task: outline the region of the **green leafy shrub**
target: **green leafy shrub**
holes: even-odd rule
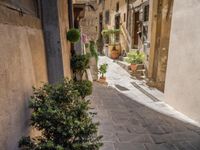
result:
[[[80,80],[82,80],[82,77],[84,73],[86,70],[87,69],[89,68],[89,62],[90,54],[86,54],[84,55],[74,55],[71,60],[71,66],[75,74],[75,75],[79,75],[80,76]]]
[[[73,81],[64,80],[64,82],[53,85],[46,84],[42,87],[38,89],[34,89],[34,93],[30,101],[30,107],[33,111],[31,118],[31,125],[38,130],[42,132],[42,136],[33,139],[29,137],[23,137],[19,143],[19,147],[23,150],[98,150],[102,144],[100,141],[101,137],[97,135],[97,131],[98,123],[93,123],[92,120],[93,113],[89,113],[89,101],[81,98],[76,86],[75,86]]]
[[[120,33],[120,29],[104,29],[101,33],[105,40],[105,41],[109,41],[109,45],[110,44],[114,45],[115,43],[116,36]]]
[[[75,89],[77,89],[80,94],[81,97],[84,98],[87,96],[92,94],[92,82],[87,80],[82,80],[84,81],[76,81],[75,84]]]
[[[105,73],[106,74],[108,66],[108,64],[102,64],[101,66],[100,64],[99,72],[101,75],[101,77],[104,77]]]
[[[143,64],[145,59],[145,54],[143,52],[137,51],[131,51],[133,52],[129,52],[127,55],[127,58],[125,58],[125,61],[132,64]]]
[[[90,52],[92,57],[95,57],[97,63],[98,61],[98,55],[96,43],[94,41],[90,41],[89,48],[90,48]]]
[[[80,31],[77,29],[74,28],[70,29],[67,33],[67,38],[70,42],[75,43],[79,41],[80,39]]]

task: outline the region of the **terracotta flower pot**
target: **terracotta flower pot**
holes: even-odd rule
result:
[[[117,59],[119,56],[119,52],[117,51],[112,51],[111,54],[111,58],[113,59]]]
[[[135,72],[137,69],[137,64],[131,64],[130,66],[132,71]]]
[[[106,81],[106,77],[100,77],[99,80],[100,83],[105,83]]]

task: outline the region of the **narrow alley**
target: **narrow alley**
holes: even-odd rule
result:
[[[101,150],[200,150],[200,128],[194,126],[189,123],[184,122],[174,118],[170,117],[159,112],[153,110],[144,105],[139,103],[137,99],[142,99],[142,97],[145,97],[144,94],[137,95],[138,90],[132,91],[132,95],[136,94],[135,99],[127,97],[126,95],[120,92],[111,85],[114,84],[119,84],[123,82],[120,78],[114,78],[114,77],[123,75],[123,79],[126,78],[126,74],[122,68],[107,58],[105,57],[100,58],[100,63],[105,61],[108,63],[108,67],[112,70],[112,77],[109,73],[109,68],[107,77],[109,83],[110,81],[110,86],[106,86],[98,83],[95,84],[92,99],[92,105],[97,113],[96,121],[100,121],[100,125],[99,134],[103,136],[103,141],[104,145]],[[124,90],[130,88],[124,80]]]
[[[200,9],[200,0],[0,0],[0,124],[0,150],[200,150],[200,42],[200,19],[199,15]]]

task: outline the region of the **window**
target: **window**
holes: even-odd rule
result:
[[[124,22],[126,22],[126,13],[124,13]]]
[[[144,21],[148,21],[149,19],[149,5],[146,5],[144,8]]]
[[[117,2],[116,5],[116,12],[120,11],[119,10],[119,2]]]
[[[41,5],[40,0],[36,0],[35,3],[36,14],[38,18],[41,18]]]
[[[109,24],[110,22],[110,13],[108,9],[105,13],[105,24]]]

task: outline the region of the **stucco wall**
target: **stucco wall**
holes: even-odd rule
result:
[[[62,55],[63,63],[64,77],[65,77],[70,79],[71,77],[72,72],[71,71],[70,65],[71,51],[71,46],[70,42],[66,39],[66,34],[69,29],[69,22],[68,5],[68,1],[66,0],[59,0],[58,2],[57,0],[58,6],[59,21],[60,31],[60,37],[61,41]]]
[[[102,13],[103,17],[103,29],[114,29],[115,27],[115,17],[116,15],[120,15],[120,26],[121,30],[123,30],[120,35],[121,42],[121,46],[123,50],[127,49],[128,45],[127,47],[128,44],[126,40],[126,38],[128,37],[124,36],[125,28],[126,30],[127,13],[127,4],[125,0],[106,0],[106,1],[101,3],[98,8],[97,12],[98,14]],[[106,20],[105,12],[107,11],[109,10],[110,17],[109,18],[109,22],[107,25]],[[119,9],[117,13],[116,11],[116,5],[118,1],[119,3]],[[125,16],[125,22],[124,19],[124,14]],[[98,34],[99,32],[99,27],[98,29]],[[123,25],[123,29],[122,27]],[[99,18],[98,19],[99,21]]]
[[[28,120],[30,113],[28,107],[28,100],[32,92],[32,86],[40,86],[42,81],[47,83],[47,76],[45,54],[43,35],[41,28],[40,20],[34,17],[30,16],[19,16],[19,13],[5,8],[0,7],[1,14],[7,14],[5,15],[0,15],[0,150],[13,150],[17,149],[17,145],[19,138],[24,134],[29,134],[28,124]]]
[[[200,30],[199,26],[200,22],[200,18],[197,12],[200,12],[200,4],[198,0],[174,0],[174,5],[172,19],[172,27],[170,41],[169,56],[168,61],[165,90],[166,102],[178,110],[187,115],[200,122],[200,61],[199,63],[200,57],[200,41],[199,43],[200,35]]]
[[[58,0],[60,1],[54,0],[44,0],[42,1],[41,1],[43,9],[42,10],[43,29],[44,33],[45,40],[45,44],[47,55],[48,76],[49,82],[51,83],[55,83],[61,81],[65,77],[66,77],[70,78],[71,76],[69,59],[70,57],[70,45],[66,38],[66,34],[69,28],[68,11],[67,0]]]

